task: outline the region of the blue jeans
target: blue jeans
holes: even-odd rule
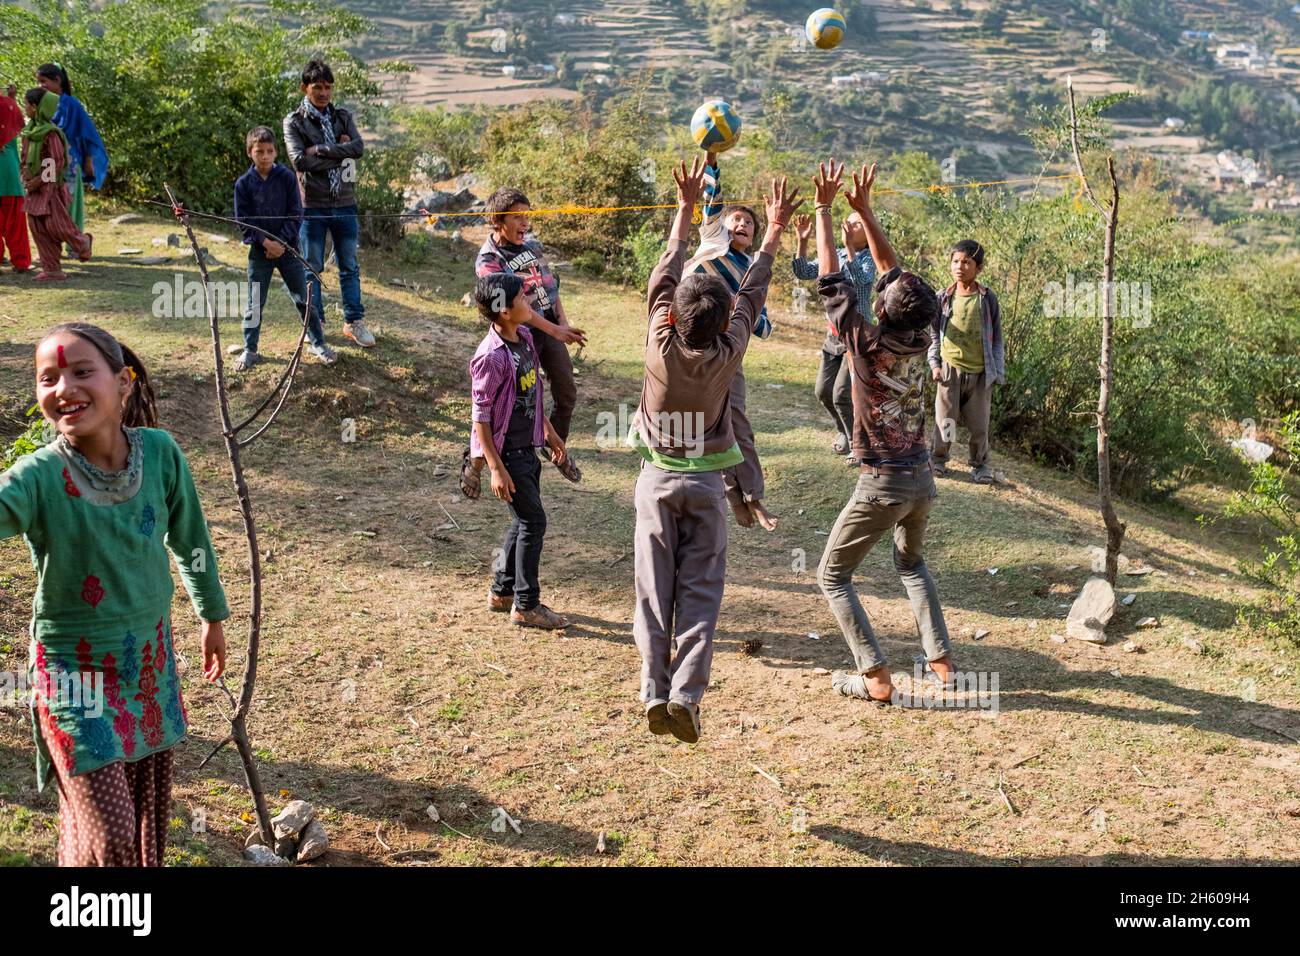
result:
[[[338,267],[345,322],[350,323],[364,319],[364,308],[361,301],[360,273],[357,256],[359,225],[356,205],[335,208],[311,207],[304,208],[304,218],[300,228],[300,248],[312,269],[320,273],[324,267],[326,233],[332,236]],[[314,310],[318,320],[324,319],[319,283],[309,274],[307,280],[311,287]]]
[[[247,272],[248,282],[248,295],[242,325],[244,336],[245,349],[256,353],[260,337],[261,321],[274,271],[278,270],[301,317],[306,303],[306,273],[301,263],[289,250],[276,259],[268,258],[263,246],[258,242],[250,244]],[[314,308],[308,320],[308,339],[314,345],[325,345],[319,310]]]

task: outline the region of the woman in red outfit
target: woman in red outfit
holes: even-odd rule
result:
[[[0,261],[7,255],[13,270],[19,273],[28,271],[31,264],[31,256],[24,205],[24,188],[21,174],[18,136],[24,125],[23,112],[14,98],[12,85],[6,95],[0,96]]]

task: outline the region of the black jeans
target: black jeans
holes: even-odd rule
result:
[[[837,355],[823,345],[815,386],[815,392],[818,399],[831,415],[838,430],[845,435],[851,444],[853,436],[853,410],[851,390],[851,362],[845,352]]]
[[[537,348],[539,360],[546,377],[552,400],[552,408],[549,418],[553,429],[566,444],[576,403],[577,389],[571,357],[565,344],[554,338],[536,330],[532,335]]]
[[[540,494],[541,463],[534,447],[503,451],[501,458],[515,486],[509,508],[513,519],[507,530],[500,551],[493,564],[494,576],[491,591],[498,596],[514,595],[514,606],[521,611],[531,610],[540,603],[539,567],[547,521]]]

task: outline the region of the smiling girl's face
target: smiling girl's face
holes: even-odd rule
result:
[[[61,433],[71,438],[85,437],[101,431],[120,427],[124,402],[131,389],[130,373],[125,365],[117,374],[112,372],[103,354],[90,342],[72,333],[61,332],[47,338],[39,345],[36,356],[36,380],[38,404],[44,417]]]

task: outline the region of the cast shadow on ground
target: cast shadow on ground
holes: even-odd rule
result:
[[[865,862],[900,865],[951,866],[1267,866],[1294,865],[1294,861],[1258,858],[1240,858],[1224,859],[1108,853],[1099,855],[1071,854],[1042,856],[1001,857],[964,850],[953,850],[922,843],[890,840],[865,834],[851,829],[835,826],[813,825],[807,831],[819,839],[859,854]]]

